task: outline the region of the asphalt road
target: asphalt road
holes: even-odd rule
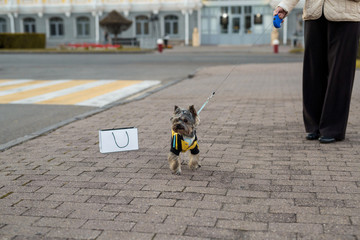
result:
[[[75,79],[108,79],[131,80],[159,80],[165,82],[183,79],[190,75],[195,73],[197,69],[210,66],[259,63],[290,62],[302,62],[302,55],[282,53],[277,55],[266,52],[257,52],[239,51],[230,48],[205,48],[194,51],[189,47],[183,50],[166,51],[162,54],[157,53],[135,54],[0,54],[0,79],[35,79],[42,80]],[[76,116],[96,109],[91,107],[69,106],[39,105],[0,104],[0,145],[20,138]]]

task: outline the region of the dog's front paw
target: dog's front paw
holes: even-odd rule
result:
[[[201,167],[201,165],[199,163],[199,156],[197,155],[190,154],[192,155],[190,155],[189,168],[194,171],[195,170]]]
[[[199,164],[191,164],[189,167],[190,169],[194,171],[201,167],[201,165]]]
[[[173,173],[173,174],[180,175],[181,173],[181,162],[180,157],[171,152],[170,153],[168,157],[169,166]]]
[[[174,172],[174,174],[179,175],[181,175],[181,169],[178,169],[178,170]]]

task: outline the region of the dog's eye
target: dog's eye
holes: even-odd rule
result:
[[[184,122],[187,123],[189,121],[186,119],[184,119]]]

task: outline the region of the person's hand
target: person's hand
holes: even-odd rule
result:
[[[283,19],[287,16],[288,12],[283,9],[284,8],[278,6],[274,11],[273,14],[273,16],[278,15],[280,19]]]

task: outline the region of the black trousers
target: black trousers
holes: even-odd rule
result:
[[[356,56],[359,43],[360,27],[360,22],[335,22],[329,21],[323,16],[319,19],[305,21],[305,49],[303,69],[303,115],[306,132],[320,132],[321,135],[327,137],[333,137],[339,140],[344,140],[346,129],[349,113],[351,96],[356,68]]]

